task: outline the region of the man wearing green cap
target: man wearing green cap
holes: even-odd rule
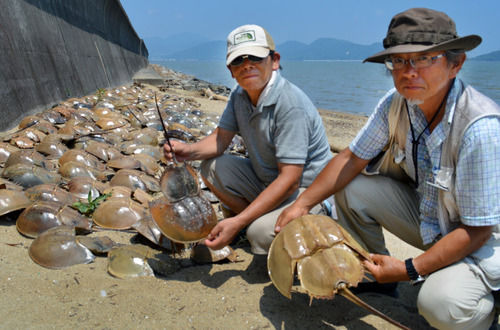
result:
[[[246,234],[254,254],[265,256],[275,235],[274,228],[277,217],[283,208],[292,203],[301,191],[310,184],[332,157],[322,120],[315,106],[301,90],[280,75],[280,54],[276,51],[273,39],[265,29],[257,25],[242,25],[228,34],[226,64],[238,86],[232,93],[216,130],[209,136],[194,144],[187,144],[177,141],[171,143],[177,160],[203,160],[201,173],[207,186],[235,214],[219,222],[210,233],[204,244],[213,249],[219,249],[232,242],[239,232],[246,228]],[[224,153],[237,132],[242,137],[248,153],[248,159]],[[165,143],[165,154],[167,159],[172,159],[171,148]]]
[[[457,76],[466,58],[465,52],[478,46],[482,39],[476,35],[461,37],[457,35],[454,22],[444,13],[423,8],[414,8],[396,15],[391,21],[383,44],[386,49],[364,60],[369,62],[384,63],[392,75],[395,87],[382,98],[364,127],[348,147],[332,159],[311,185],[290,207],[286,208],[277,221],[276,232],[293,219],[307,213],[313,205],[334,193],[338,220],[352,235],[372,253],[372,260],[363,262],[379,284],[390,283],[405,281],[421,285],[417,302],[419,311],[432,326],[441,329],[486,329],[495,322],[494,295],[500,288],[500,165],[500,106],[460,80]],[[425,251],[421,254],[403,261],[390,256],[385,246],[382,226],[406,242]]]

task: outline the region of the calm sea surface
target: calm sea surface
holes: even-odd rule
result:
[[[312,100],[316,106],[320,108],[365,115],[370,115],[380,98],[393,86],[391,76],[387,73],[384,65],[369,63],[363,63],[359,61],[281,61],[283,69],[281,74],[302,89]],[[500,104],[500,62],[466,61],[460,73],[459,77]],[[150,61],[178,71],[195,76],[200,79],[234,88],[235,82],[231,77],[223,61]]]

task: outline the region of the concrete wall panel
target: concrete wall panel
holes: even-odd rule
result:
[[[27,114],[43,110],[66,98],[77,97],[94,93],[97,89],[113,87],[131,82],[134,74],[147,65],[148,52],[142,40],[138,37],[121,5],[119,0],[0,0],[0,77],[0,131],[16,126],[19,120]]]

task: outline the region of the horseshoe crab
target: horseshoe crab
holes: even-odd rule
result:
[[[50,166],[45,157],[40,153],[32,149],[27,150],[21,150],[12,152],[6,161],[4,165],[6,168],[13,165],[23,163],[21,164],[34,165],[41,167],[51,170],[53,166]]]
[[[68,189],[70,193],[81,199],[87,199],[90,191],[92,200],[99,197],[100,193],[104,191],[107,187],[107,184],[101,182],[93,179],[89,177],[85,177],[73,177],[67,184]]]
[[[92,221],[88,218],[82,215],[77,211],[68,206],[52,202],[36,202],[36,203],[24,209],[16,220],[16,227],[19,232],[27,237],[34,238],[38,236],[47,229],[62,225],[70,225],[87,232],[91,230],[92,225]]]
[[[43,267],[53,269],[59,269],[78,264],[85,264],[93,262],[95,257],[88,248],[77,242],[74,227],[62,225],[47,230],[38,236],[32,243],[29,249],[29,255],[33,261]]]
[[[306,292],[311,298],[324,299],[331,299],[338,293],[354,303],[366,309],[387,321],[401,328],[408,329],[364,302],[351,292],[348,288],[357,286],[364,276],[365,270],[361,261],[365,259],[370,260],[369,253],[365,250],[353,239],[349,233],[330,217],[318,215],[307,215],[291,220],[276,236],[271,245],[268,256],[268,273],[273,283],[280,293],[291,299],[291,291]],[[292,287],[295,270],[301,283],[299,288]]]
[[[40,143],[35,146],[35,150],[49,157],[54,158],[58,158],[62,156],[68,149],[68,147],[60,142],[59,137],[49,135],[40,142]]]
[[[210,248],[203,244],[197,244],[191,248],[190,258],[197,263],[201,264],[208,263],[213,263],[221,261],[226,259],[231,262],[235,262],[239,261],[238,256],[234,250],[230,246],[226,246],[218,250],[214,250]]]
[[[173,165],[167,167],[160,180],[160,187],[164,196],[153,200],[149,202],[151,214],[158,227],[163,234],[174,242],[183,243],[195,242],[199,241],[208,235],[217,222],[217,218],[215,212],[210,203],[205,199],[201,197],[199,185],[196,173],[186,163],[178,164],[174,157],[174,161]],[[166,141],[170,146],[170,140],[161,115],[155,93],[156,108],[162,124]]]
[[[47,201],[54,202],[65,205],[70,205],[78,201],[78,197],[63,189],[58,186],[58,184],[51,183],[34,186],[25,190],[25,193],[28,198],[34,202],[39,201]]]
[[[2,173],[2,177],[6,178],[17,184],[21,185],[25,188],[27,188],[41,184],[46,183],[57,183],[61,181],[61,177],[59,174],[51,172],[43,168],[36,166],[19,163],[10,166],[4,169]]]
[[[27,198],[23,191],[15,190],[4,189],[0,189],[0,216],[17,210],[23,209],[31,205],[32,201]]]
[[[93,179],[104,180],[111,175],[115,173],[108,170],[99,170],[93,167],[88,166],[76,161],[68,161],[62,165],[59,169],[59,173],[65,178],[70,179],[77,177],[88,177]]]
[[[98,237],[92,236],[77,236],[76,241],[89,249],[92,253],[97,254],[105,254],[109,252],[112,248],[119,245],[119,244],[115,242],[107,236],[102,236]]]
[[[157,198],[149,203],[152,217],[163,234],[174,242],[182,243],[197,242],[206,237],[217,223],[217,217],[210,203],[198,195],[191,197],[186,197],[179,201],[172,204],[164,197]]]
[[[0,142],[0,165],[3,166],[4,166],[4,164],[12,153],[17,151],[20,149],[16,147],[4,142]]]
[[[110,186],[124,186],[128,187],[133,190],[138,188],[147,191],[156,192],[160,191],[160,186],[158,180],[150,176],[143,172],[136,170],[125,169],[121,169],[116,173],[110,181]]]
[[[177,261],[171,258],[166,255],[161,253],[146,246],[140,245],[125,245],[112,248],[108,254],[108,272],[112,275],[119,278],[130,278],[142,276],[154,276],[155,272],[161,275],[166,275],[171,274],[178,270],[180,267]]]
[[[173,163],[167,167],[167,168],[160,178],[160,188],[169,203],[174,203],[188,196],[195,196],[199,194],[200,190],[197,174],[191,166],[185,163]]]
[[[113,229],[128,229],[135,223],[145,216],[145,208],[138,203],[126,198],[110,198],[99,205],[92,215],[95,223],[101,227]]]
[[[60,166],[62,166],[66,163],[72,161],[83,164],[83,165],[94,168],[100,171],[105,170],[105,165],[98,160],[97,157],[85,151],[81,150],[70,149],[64,153],[58,161]]]

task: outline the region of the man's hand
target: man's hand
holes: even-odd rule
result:
[[[290,206],[284,209],[278,218],[278,219],[275,226],[275,231],[276,233],[280,232],[282,228],[283,228],[291,221],[303,215],[308,214],[309,209],[299,207],[296,203],[295,203]]]
[[[372,260],[373,262],[367,260],[363,261],[364,266],[369,270],[376,280],[380,283],[387,283],[401,281],[407,281],[409,280],[404,262],[396,258],[390,256],[377,254],[371,254]]]
[[[172,146],[173,150],[170,147],[168,143],[164,143],[163,149],[166,160],[170,162],[173,161],[173,155],[175,152],[175,157],[177,161],[182,162],[189,159],[191,155],[190,149],[190,145],[180,141],[175,140],[171,140],[170,142]]]
[[[236,220],[236,218],[228,218],[221,221],[214,227],[208,236],[204,243],[208,247],[214,250],[217,250],[229,245],[239,232],[243,229],[240,224]]]

